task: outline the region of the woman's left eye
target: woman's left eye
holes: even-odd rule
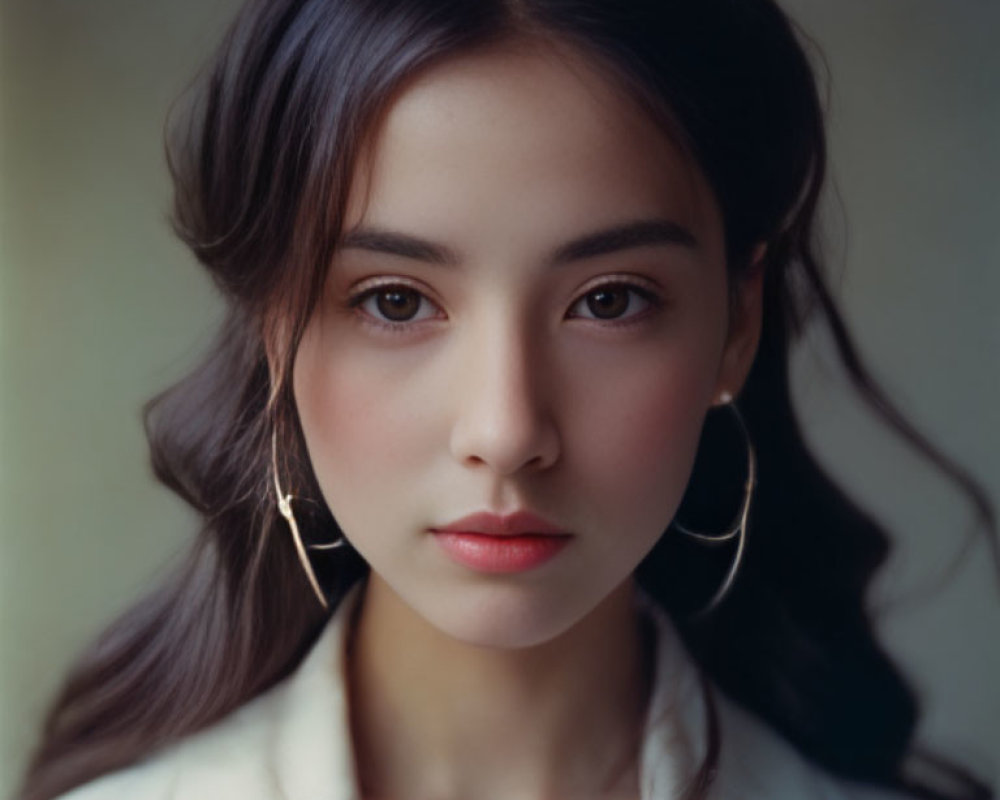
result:
[[[629,320],[646,311],[655,304],[655,296],[647,290],[626,283],[608,283],[592,289],[575,302],[569,313],[570,317],[607,321],[618,321]]]

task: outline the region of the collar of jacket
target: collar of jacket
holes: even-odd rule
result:
[[[360,583],[347,594],[299,668],[291,676],[213,725],[131,767],[102,777],[63,796],[61,800],[218,800],[223,797],[244,800],[360,800],[350,735],[345,652],[352,619],[363,588]],[[651,620],[656,633],[654,684],[640,747],[640,800],[676,800],[683,797],[706,751],[707,708],[698,672],[667,615],[649,597],[637,596],[638,610]],[[839,783],[808,764],[768,727],[716,692],[722,746],[716,777],[707,796],[711,800],[830,800],[886,797],[880,793]]]

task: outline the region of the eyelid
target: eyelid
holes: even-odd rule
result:
[[[374,290],[390,288],[403,287],[417,292],[424,296],[428,296],[428,291],[422,284],[407,277],[391,275],[382,275],[363,279],[354,283],[348,290],[348,297],[352,299]]]
[[[621,286],[647,292],[651,294],[658,294],[661,290],[657,282],[641,276],[626,273],[602,275],[584,286],[578,295],[581,297],[595,290],[609,285],[614,286]]]

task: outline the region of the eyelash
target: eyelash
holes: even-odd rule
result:
[[[608,278],[589,288],[574,300],[566,317],[572,319],[586,319],[606,327],[625,327],[639,323],[665,303],[655,291],[632,281],[619,278]],[[421,304],[430,303],[440,314],[440,308],[421,291],[410,284],[396,280],[388,280],[383,283],[371,285],[356,292],[348,298],[347,304],[368,324],[393,333],[404,333],[415,325],[436,317],[395,321],[382,318],[362,308],[369,301],[392,291],[413,293]],[[599,317],[573,314],[572,310],[586,301],[588,297],[600,290],[627,290],[629,296],[627,312],[631,307],[636,296],[649,307],[624,317],[603,319]]]
[[[633,281],[621,278],[609,277],[590,287],[572,303],[569,314],[578,306],[586,302],[588,297],[602,290],[623,290],[629,292],[627,311],[633,306],[633,298],[638,298],[643,302],[647,304],[647,308],[627,316],[604,319],[594,316],[570,315],[571,319],[584,319],[596,322],[605,327],[621,328],[641,323],[651,314],[663,307],[664,301],[660,295],[650,288],[640,285]]]
[[[421,304],[429,303],[440,313],[440,308],[427,297],[425,293],[411,285],[397,280],[387,280],[364,288],[349,296],[347,303],[349,308],[353,309],[363,321],[367,324],[392,333],[405,333],[416,324],[428,320],[416,320],[394,321],[381,318],[363,309],[363,305],[370,300],[377,298],[381,294],[385,294],[395,291],[409,292],[416,295]]]

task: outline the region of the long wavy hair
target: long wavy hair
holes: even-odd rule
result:
[[[282,442],[281,483],[298,497],[299,525],[306,541],[327,541],[339,532],[308,463],[290,388],[291,363],[340,237],[353,165],[367,137],[409,77],[433,64],[504,39],[523,37],[569,44],[602,68],[679,143],[706,176],[723,214],[731,286],[749,269],[755,244],[766,242],[763,336],[739,403],[758,452],[759,482],[744,566],[728,602],[698,622],[685,613],[714,587],[718,569],[668,530],[638,570],[639,582],[673,617],[694,659],[714,685],[770,724],[806,757],[835,775],[938,800],[992,798],[990,789],[961,768],[914,746],[918,700],[876,640],[866,606],[866,589],[889,549],[887,533],[826,476],[802,439],[789,393],[789,351],[811,317],[828,325],[848,378],[883,419],[967,493],[995,547],[994,511],[977,484],[910,426],[874,381],[858,355],[825,281],[815,244],[816,213],[826,168],[824,119],[806,40],[770,0],[252,0],[242,9],[167,145],[175,187],[175,228],[222,290],[230,312],[209,355],[188,377],[147,405],[146,423],[155,474],[202,515],[204,522],[187,559],[172,578],[117,620],[75,666],[51,711],[23,788],[23,800],[43,800],[132,762],[219,719],[293,672],[327,620],[298,563],[285,523],[276,513],[270,443],[274,431]],[[718,510],[713,488],[733,480],[722,467],[733,459],[707,432],[681,513],[710,516]],[[368,568],[355,552],[343,548],[315,560],[332,607]],[[720,742],[714,740],[700,772],[707,782]]]

